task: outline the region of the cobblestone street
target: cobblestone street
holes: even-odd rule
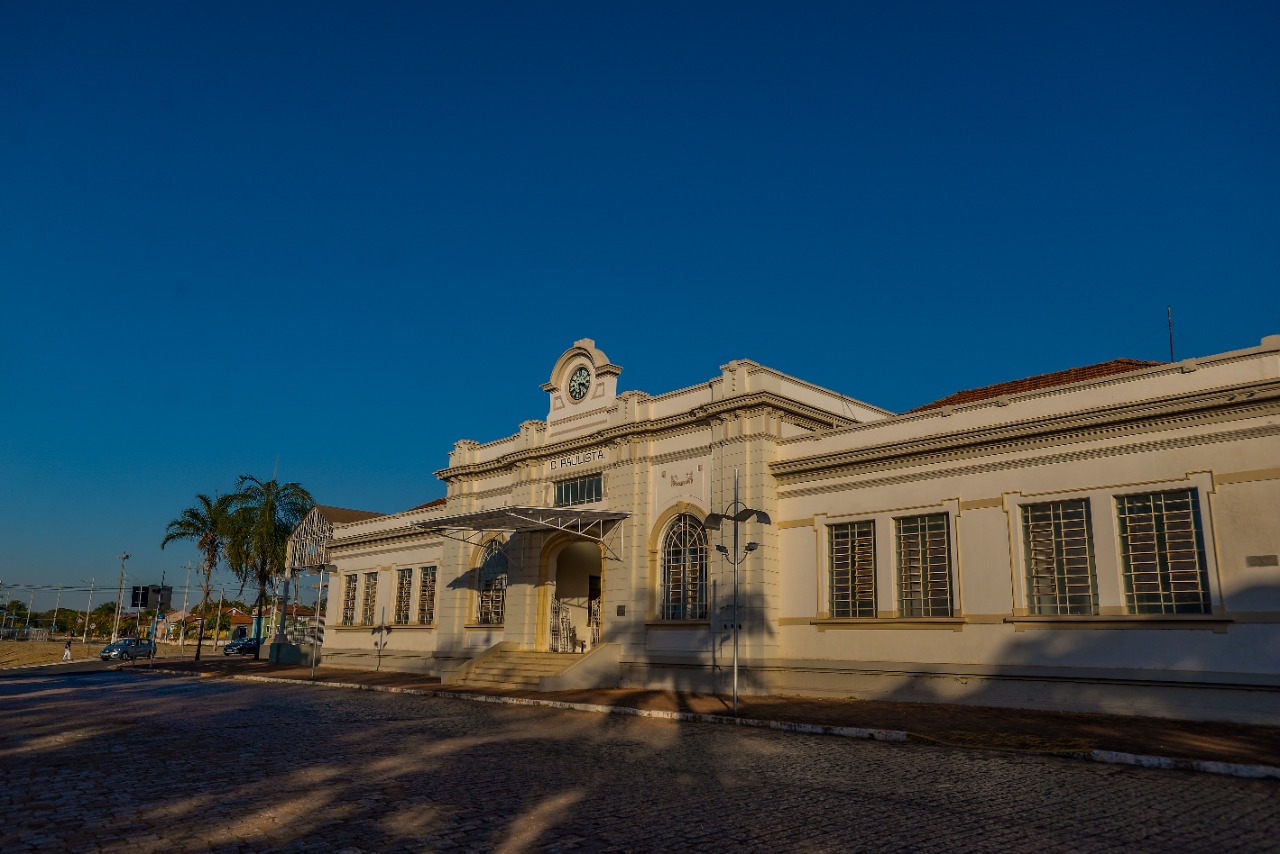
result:
[[[0,678],[0,852],[58,852],[560,850],[844,851],[1275,851],[1280,834],[1280,783],[1109,766],[1048,757],[903,745],[443,699],[295,686],[216,682],[124,673],[66,674],[37,672]]]

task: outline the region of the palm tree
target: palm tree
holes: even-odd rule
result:
[[[256,625],[261,626],[263,607],[268,589],[276,578],[284,575],[288,537],[315,504],[309,493],[296,482],[280,484],[275,477],[265,482],[249,475],[243,475],[238,480],[236,493],[232,497],[234,508],[227,554],[232,570],[243,583],[253,582],[259,588],[256,603]],[[255,650],[255,659],[259,657],[259,650]]]
[[[202,614],[208,602],[212,585],[212,577],[225,551],[233,507],[232,496],[219,495],[212,499],[204,494],[197,494],[197,506],[187,508],[166,526],[166,533],[161,545],[162,550],[168,543],[177,540],[193,540],[203,556],[201,571],[203,578],[201,585],[202,599],[199,608]],[[201,621],[194,660],[200,660],[204,626]]]

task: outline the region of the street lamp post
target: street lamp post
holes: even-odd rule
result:
[[[121,554],[118,558],[121,563],[114,623],[111,641],[114,644],[119,638],[119,630],[124,573],[125,561],[131,557],[126,551],[122,550]]]
[[[733,545],[731,553],[723,544],[717,544],[716,548],[733,566],[732,630],[733,636],[733,684],[732,711],[734,716],[738,716],[739,652],[739,566],[745,562],[747,555],[760,547],[758,542],[748,542],[739,554],[739,524],[754,519],[763,524],[771,524],[771,518],[763,511],[749,508],[739,499],[739,472],[734,468],[734,492],[733,501],[722,514],[715,513],[709,514],[704,522],[704,528],[718,531],[724,520],[729,519],[733,524]]]

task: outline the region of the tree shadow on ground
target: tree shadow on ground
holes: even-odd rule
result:
[[[941,827],[982,826],[1012,846],[1067,847],[1080,836],[1073,811],[1050,810],[1065,781],[984,755],[743,731],[736,729],[412,696],[111,673],[96,678],[36,675],[0,681],[0,756],[9,784],[0,850],[245,851],[307,851],[324,848],[360,851],[589,849],[642,851],[699,848],[844,850],[855,831],[908,848],[936,843]],[[1279,825],[1270,784],[1212,779],[1197,792],[1196,832],[1180,831],[1184,846],[1210,845],[1222,827]],[[1154,804],[1150,779],[1133,777],[1127,790],[1078,819],[1113,842],[1152,843],[1148,829],[1134,826],[1132,797]],[[968,788],[943,781],[950,774],[984,783]],[[1066,776],[1102,773],[1083,763]]]

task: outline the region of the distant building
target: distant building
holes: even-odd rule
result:
[[[1170,364],[1120,360],[974,389],[898,415],[745,360],[729,362],[708,382],[658,395],[617,391],[618,368],[589,340],[578,341],[554,362],[547,384],[549,414],[494,442],[458,441],[440,477],[448,498],[390,516],[321,506],[294,532],[293,566],[331,569],[324,651],[325,665],[379,666],[439,674],[445,681],[555,688],[595,685],[729,692],[733,657],[733,566],[716,549],[733,550],[732,522],[708,529],[708,514],[727,512],[737,471],[744,506],[766,512],[740,525],[739,654],[742,690],[1280,722],[1280,335],[1256,347]]]

